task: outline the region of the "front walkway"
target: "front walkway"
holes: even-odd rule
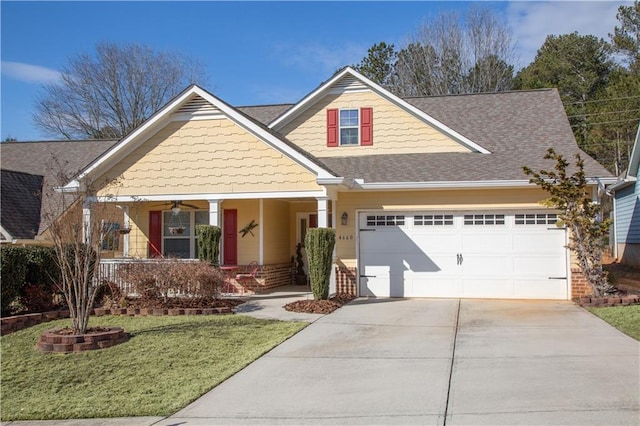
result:
[[[298,313],[286,311],[282,306],[295,301],[302,300],[313,299],[313,295],[310,290],[309,286],[290,285],[276,288],[260,293],[253,294],[239,298],[248,300],[247,302],[236,307],[234,311],[238,314],[251,316],[256,318],[265,319],[275,319],[285,321],[295,321],[314,322],[325,315],[319,314]]]

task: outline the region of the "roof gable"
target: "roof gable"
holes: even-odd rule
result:
[[[63,190],[73,191],[78,189],[81,182],[89,176],[96,178],[103,175],[112,167],[141,145],[158,131],[173,121],[182,121],[203,120],[223,117],[228,119],[306,169],[316,174],[319,179],[337,177],[318,160],[298,149],[284,138],[269,129],[257,121],[196,85],[192,85],[176,97],[146,121],[83,170],[76,179],[66,185]]]
[[[280,130],[314,104],[318,102],[328,94],[335,93],[341,93],[346,91],[355,92],[365,90],[370,90],[385,99],[433,127],[472,151],[488,155],[491,152],[413,105],[398,97],[362,75],[350,67],[346,67],[305,97],[294,106],[286,111],[270,123],[269,127],[277,131]]]

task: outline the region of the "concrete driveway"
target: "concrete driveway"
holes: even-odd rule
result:
[[[569,302],[430,299],[359,299],[330,315],[323,317],[207,394],[176,414],[155,424],[164,425],[260,424],[577,424],[640,424],[640,347],[639,343]]]

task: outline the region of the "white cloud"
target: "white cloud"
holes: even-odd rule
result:
[[[40,66],[17,62],[3,61],[1,63],[1,71],[3,75],[13,79],[29,83],[54,83],[60,80],[61,76],[61,73],[55,70]]]
[[[298,44],[276,46],[276,50],[275,55],[280,58],[286,65],[295,67],[303,70],[316,71],[323,75],[331,74],[342,67],[359,62],[367,52],[368,46],[363,46],[347,42],[335,47],[314,43],[303,45]]]
[[[608,33],[612,33],[615,26],[618,22],[616,18],[617,9],[621,5],[631,5],[631,2],[587,1],[537,2],[517,1],[509,3],[506,12],[506,18],[513,31],[518,46],[517,49],[523,66],[531,62],[534,58],[537,51],[543,43],[547,35],[555,35],[568,34],[576,31],[581,35],[592,35],[608,40]]]

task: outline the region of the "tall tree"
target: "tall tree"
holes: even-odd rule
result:
[[[458,13],[452,12],[439,15],[436,19],[424,22],[412,37],[412,41],[398,53],[398,59],[395,69],[395,77],[390,88],[400,95],[434,95],[501,91],[510,89],[513,75],[514,45],[512,35],[506,23],[502,21],[490,10],[486,8],[473,7],[468,10],[462,19]]]
[[[592,143],[590,122],[596,101],[607,86],[610,73],[614,70],[615,66],[611,58],[611,47],[603,40],[591,35],[582,36],[575,32],[570,34],[560,35],[549,35],[537,53],[533,62],[519,72],[514,83],[515,87],[519,89],[533,89],[549,87],[557,88],[565,105],[578,144],[590,154],[595,154],[590,147]]]
[[[104,138],[121,138],[139,125],[190,83],[200,83],[204,78],[204,71],[200,64],[181,54],[155,50],[148,46],[136,44],[98,43],[94,55],[83,53],[69,60],[67,65],[63,68],[61,80],[56,83],[44,85],[42,93],[36,102],[36,111],[33,117],[35,124],[46,133],[52,136],[70,139],[77,138],[95,139]]]
[[[374,44],[368,51],[367,56],[363,58],[359,64],[353,66],[353,68],[374,82],[383,86],[389,86],[393,73],[393,68],[397,58],[397,53],[394,49],[394,45],[383,42]]]
[[[614,33],[609,35],[612,41],[612,44],[615,51],[624,55],[629,66],[629,70],[636,75],[640,75],[640,2],[636,0],[632,6],[620,6],[616,16],[621,25],[614,28]]]

